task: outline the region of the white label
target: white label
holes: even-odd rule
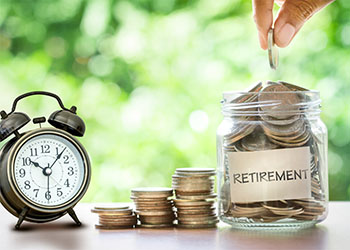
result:
[[[231,194],[231,200],[238,203],[277,200],[311,198],[311,184],[310,161],[310,154],[309,147],[300,147],[296,148],[291,148],[249,152],[230,152],[228,153]]]

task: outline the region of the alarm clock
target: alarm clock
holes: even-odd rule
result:
[[[74,137],[83,137],[85,130],[85,125],[83,121],[76,113],[77,108],[74,106],[69,109],[65,108],[60,98],[53,93],[42,91],[34,91],[19,96],[14,100],[11,112],[7,113],[1,110],[0,137],[1,142],[12,136],[3,146],[0,151],[0,201],[9,212],[18,218],[15,228],[19,229],[23,221],[42,223],[55,220],[68,213],[78,226],[82,225],[73,209],[86,192],[89,185],[91,174],[91,168],[88,155],[82,144]],[[19,100],[34,95],[43,95],[55,98],[61,109],[52,113],[48,119],[49,127],[41,127],[46,121],[46,117],[39,117],[32,119],[33,123],[39,125],[37,129],[24,132],[18,131],[31,121],[27,114],[20,112],[16,112],[16,107]]]

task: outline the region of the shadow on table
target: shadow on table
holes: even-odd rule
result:
[[[322,250],[327,248],[328,238],[328,229],[322,226],[313,227],[313,228],[290,232],[286,231],[261,231],[239,230],[228,228],[222,229],[219,235],[219,243],[220,247],[236,247],[239,249],[300,249],[313,249]]]
[[[49,246],[53,249],[77,249],[81,244],[79,235],[84,233],[82,232],[89,226],[84,224],[79,227],[75,223],[71,222],[61,222],[55,221],[50,223],[40,224],[24,222],[21,226],[21,228],[17,230],[13,227],[12,229],[14,234],[11,235],[16,239],[13,240],[18,240],[22,242],[26,242],[27,245],[32,247],[36,246],[41,247],[45,246]]]
[[[38,231],[52,231],[65,229],[66,230],[75,229],[73,230],[82,229],[86,226],[83,224],[82,226],[78,226],[73,222],[64,222],[66,223],[59,222],[55,221],[57,222],[43,224],[29,223],[25,222],[21,225],[20,229],[15,229],[14,225],[12,229],[15,232],[19,232]]]

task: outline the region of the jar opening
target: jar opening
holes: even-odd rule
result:
[[[242,115],[246,116],[275,115],[298,115],[302,114],[313,115],[319,115],[321,103],[319,91],[310,90],[306,91],[271,91],[257,90],[259,91],[237,92],[223,92],[222,109],[224,116],[238,116]]]

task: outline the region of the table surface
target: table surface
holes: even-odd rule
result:
[[[97,221],[97,216],[89,211],[95,204],[84,203],[77,205],[75,210],[83,223],[83,227],[75,227],[68,215],[53,222],[42,224],[24,223],[19,231],[13,229],[17,219],[8,213],[4,208],[0,206],[0,217],[3,224],[0,229],[0,249],[10,250],[15,249],[33,249],[37,250],[44,249],[82,249],[86,250],[91,249],[137,249],[142,250],[153,249],[164,249],[168,250],[175,249],[231,249],[301,249],[350,249],[348,242],[350,238],[350,202],[330,202],[328,219],[313,228],[294,232],[237,230],[233,229],[224,223],[220,223],[217,229],[178,229],[174,228],[166,229],[127,229],[111,231],[100,231],[95,229],[94,225]]]

